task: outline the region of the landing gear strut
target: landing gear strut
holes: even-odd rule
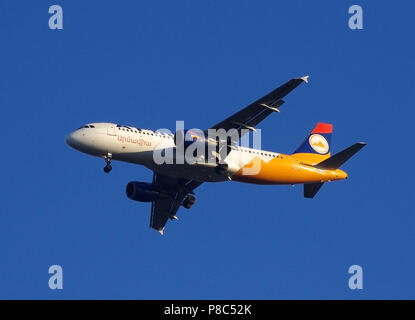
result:
[[[112,158],[112,154],[110,153],[108,153],[108,154],[104,156],[104,159],[106,163],[106,165],[103,170],[104,170],[105,173],[109,173],[112,169],[111,162]]]

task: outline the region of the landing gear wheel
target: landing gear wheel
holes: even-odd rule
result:
[[[187,209],[189,209],[193,206],[196,201],[196,197],[192,195],[188,194],[190,195],[187,195],[182,204],[183,207]]]
[[[111,162],[112,158],[112,154],[110,153],[108,153],[108,154],[104,156],[104,159],[106,163],[106,167],[105,165],[104,170],[105,173],[109,173],[112,169]]]

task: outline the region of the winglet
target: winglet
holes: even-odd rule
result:
[[[162,235],[164,235],[164,227],[163,229],[159,229],[158,232]]]
[[[309,75],[307,75],[300,78],[300,79],[304,81],[305,83],[309,83],[308,82]]]

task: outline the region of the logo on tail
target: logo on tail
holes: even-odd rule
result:
[[[322,135],[318,134],[312,134],[309,138],[309,143],[310,145],[317,153],[322,154],[326,154],[329,150],[329,144],[327,140]]]
[[[332,132],[333,128],[331,124],[323,123],[318,123],[302,143],[295,151],[294,154],[313,154],[318,156],[325,155],[329,156]]]

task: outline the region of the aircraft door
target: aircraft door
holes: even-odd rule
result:
[[[111,136],[115,136],[116,135],[115,130],[115,125],[112,125],[112,124],[108,126],[107,129],[107,134]]]

